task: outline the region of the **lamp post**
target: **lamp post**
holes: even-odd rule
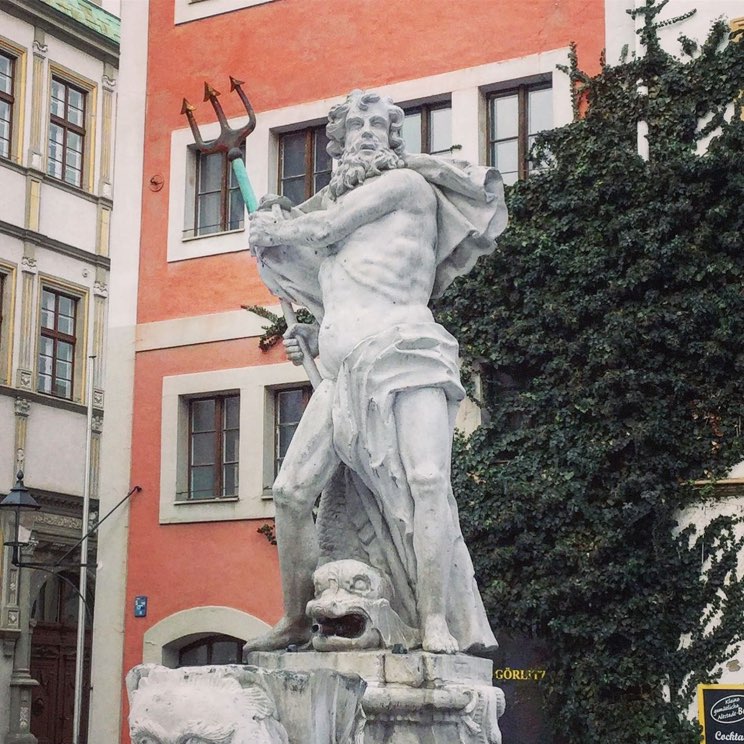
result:
[[[20,567],[22,546],[28,543],[21,541],[21,513],[28,510],[37,511],[40,507],[23,483],[23,472],[18,472],[16,483],[0,504],[1,508],[15,511],[15,524],[13,530],[13,539],[4,544],[12,549],[12,564],[17,567],[18,605],[19,620],[18,624],[19,632],[16,642],[13,666],[10,682],[10,712],[9,731],[4,744],[37,744],[37,740],[30,730],[32,688],[39,685],[30,675],[30,657],[31,643],[29,622],[30,604],[30,582]]]

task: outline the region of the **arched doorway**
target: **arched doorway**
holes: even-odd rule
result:
[[[38,744],[71,744],[73,735],[73,724],[79,576],[70,572],[60,572],[49,577],[41,586],[32,607],[32,634],[30,671],[32,678],[40,683],[32,692],[31,731],[38,739]],[[87,744],[87,730],[90,671],[91,618],[86,614],[83,692],[81,716],[80,744]],[[88,587],[88,606],[93,607],[92,588]]]

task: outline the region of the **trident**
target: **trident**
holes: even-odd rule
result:
[[[256,126],[256,114],[247,96],[241,87],[244,83],[230,76],[230,92],[237,91],[249,117],[248,123],[237,129],[232,129],[229,125],[218,97],[221,94],[208,83],[204,83],[204,101],[210,101],[220,123],[220,133],[217,138],[205,142],[201,136],[194,114],[195,108],[184,97],[181,112],[186,115],[198,151],[203,154],[225,153],[238,183],[243,200],[249,214],[257,211],[259,206],[244,163],[240,146]],[[323,380],[310,353],[304,338],[296,336],[303,355],[303,366],[314,389]],[[280,298],[282,312],[288,327],[298,323],[294,310],[289,302]],[[281,206],[283,201],[291,207],[288,201],[282,197],[272,204],[272,210],[278,218],[282,218]]]

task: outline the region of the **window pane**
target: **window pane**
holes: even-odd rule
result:
[[[64,118],[65,85],[54,79],[52,80],[51,107],[51,114],[60,118]]]
[[[282,195],[286,196],[293,204],[297,205],[301,203],[305,200],[305,193],[304,176],[302,177],[282,181]]]
[[[59,341],[57,345],[57,358],[65,362],[72,362],[73,358],[73,345],[67,342]]]
[[[197,466],[215,464],[215,433],[207,432],[209,433],[197,433],[192,435],[192,465]]]
[[[68,130],[67,140],[68,158],[68,163],[72,162],[72,154],[77,155],[77,162],[80,163],[82,151],[82,137],[78,134]]]
[[[1,91],[7,94],[12,94],[12,84],[13,64],[13,60],[9,57],[3,54],[0,54],[0,91]]]
[[[242,643],[231,641],[215,641],[212,647],[211,664],[238,664],[242,663]]]
[[[553,125],[552,106],[552,90],[549,88],[538,90],[531,90],[528,94],[528,134],[534,134],[542,130],[551,129]]]
[[[84,95],[83,93],[72,88],[69,88],[68,99],[68,113],[67,120],[78,126],[82,127],[84,122]]]
[[[54,382],[54,389],[53,394],[56,396],[66,398],[71,398],[71,384],[69,380],[56,378]]]
[[[56,367],[55,369],[57,381],[71,381],[72,377],[72,364],[67,361],[63,361],[58,358],[56,362]]]
[[[230,430],[224,433],[223,442],[223,461],[226,463],[237,462],[239,458],[239,431],[235,430]]]
[[[518,169],[518,144],[516,140],[506,141],[493,144],[493,164],[503,175],[507,173],[516,172]]]
[[[52,387],[51,380],[51,376],[44,374],[40,374],[38,382],[38,391],[44,393],[51,394]]]
[[[286,134],[281,137],[281,170],[282,178],[301,175],[305,173],[305,150],[306,134],[304,130],[299,132]]]
[[[221,231],[221,197],[220,192],[202,195],[198,199],[198,234],[202,235]]]
[[[206,498],[214,498],[215,470],[214,466],[191,467],[190,497],[195,499]]]
[[[326,186],[330,183],[331,176],[331,172],[329,171],[327,172],[318,174],[314,176],[314,193],[316,193]]]
[[[200,645],[182,650],[179,655],[179,666],[202,666],[208,664],[208,644],[202,644]]]
[[[232,396],[225,399],[223,404],[224,410],[224,414],[225,428],[232,429],[238,428],[239,424],[239,396]]]
[[[244,223],[245,208],[241,193],[238,188],[230,191],[229,200],[229,212],[227,229],[234,230],[241,228]]]
[[[224,465],[223,472],[223,496],[229,497],[238,495],[238,468],[237,464]]]
[[[82,185],[81,184],[81,171],[77,169],[70,165],[65,166],[65,173],[64,180],[68,183],[78,186]]]
[[[508,96],[499,97],[492,99],[492,105],[491,128],[492,126],[491,139],[493,140],[518,137],[518,97],[516,93]]]
[[[278,449],[277,456],[283,458],[286,454],[297,427],[297,425],[287,425],[285,426],[280,426],[278,433]]]
[[[75,302],[76,301],[71,298],[64,295],[59,295],[58,307],[60,315],[69,318],[74,318]]]
[[[430,153],[437,153],[449,151],[452,145],[451,120],[451,107],[435,109],[430,112],[430,136],[431,144]]]
[[[193,432],[211,431],[215,430],[215,399],[204,399],[202,400],[195,400],[191,401],[191,428]]]
[[[315,142],[314,155],[314,169],[315,173],[327,171],[331,170],[332,159],[326,149],[329,141],[323,128],[315,130],[314,137]]]
[[[222,153],[215,153],[208,155],[201,155],[199,163],[199,193],[214,192],[219,192],[222,186],[223,168],[225,157]]]
[[[38,361],[38,369],[40,374],[47,375],[51,375],[53,367],[53,360],[51,355],[43,354],[40,353]]]
[[[421,112],[416,112],[406,113],[401,132],[402,137],[405,143],[405,148],[408,153],[421,153]]]
[[[302,389],[278,391],[278,400],[279,424],[299,422],[305,407],[305,395]]]

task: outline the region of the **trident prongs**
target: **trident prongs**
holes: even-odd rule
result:
[[[232,129],[229,125],[218,97],[221,94],[208,83],[204,83],[204,101],[210,101],[220,123],[220,133],[217,138],[206,142],[202,139],[194,114],[195,109],[184,97],[181,112],[186,115],[193,134],[197,150],[204,155],[219,152],[227,153],[230,160],[240,156],[240,147],[247,136],[256,128],[256,117],[252,105],[241,87],[243,83],[230,76],[231,92],[236,90],[249,116],[248,122],[243,126],[237,129]]]

